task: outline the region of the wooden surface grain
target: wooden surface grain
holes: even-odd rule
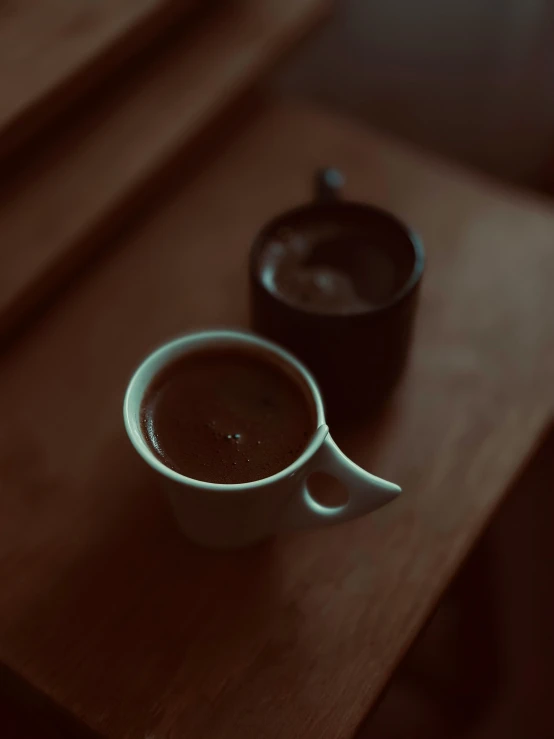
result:
[[[115,67],[159,34],[162,29],[191,8],[193,0],[39,0],[5,0],[0,8],[0,77],[2,81],[2,93],[0,97],[0,155],[5,155],[87,90],[93,84],[112,73]]]
[[[68,712],[54,703],[45,695],[22,680],[20,676],[7,669],[5,665],[0,664],[0,736],[4,739],[101,739],[100,735],[93,732]]]
[[[551,292],[554,275],[554,214],[546,208],[420,156],[349,121],[306,108],[282,105],[270,108],[239,135],[192,181],[184,185],[68,291],[7,355],[0,370],[0,659],[98,732],[119,739],[190,737],[197,739],[338,739],[352,736],[502,498],[509,483],[552,416],[551,378],[554,367],[554,321]],[[148,350],[171,335],[201,326],[246,323],[247,252],[255,232],[271,214],[308,198],[312,169],[322,165],[341,166],[348,178],[347,195],[390,208],[422,234],[428,255],[413,353],[404,380],[383,416],[360,426],[333,430],[355,461],[404,486],[402,498],[373,515],[335,528],[284,537],[249,551],[221,555],[195,548],[178,535],[154,474],[136,456],[125,437],[121,416],[122,396],[131,371]]]
[[[7,334],[93,250],[98,248],[125,217],[133,217],[141,199],[157,185],[177,153],[183,151],[209,123],[262,75],[264,71],[320,18],[329,4],[324,0],[256,0],[238,0],[206,14],[188,30],[189,21],[155,54],[146,57],[133,73],[125,76],[82,111],[80,116],[67,122],[24,162],[18,162],[17,171],[5,181],[0,196],[0,337]]]

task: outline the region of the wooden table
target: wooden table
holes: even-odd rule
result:
[[[208,166],[169,195],[165,204],[123,236],[118,248],[92,266],[6,354],[0,372],[0,583],[0,659],[95,730],[118,739],[189,737],[196,739],[333,739],[352,736],[498,505],[511,479],[537,444],[552,415],[554,320],[550,290],[554,280],[554,214],[546,207],[431,160],[370,133],[357,124],[307,108],[279,105],[268,108],[215,154]],[[250,551],[221,555],[197,549],[179,536],[153,476],[127,444],[121,421],[122,394],[131,371],[144,354],[167,337],[198,326],[246,323],[246,258],[253,235],[267,217],[308,197],[312,169],[329,164],[341,167],[348,176],[347,195],[392,209],[422,233],[429,254],[413,354],[402,384],[383,416],[358,428],[338,429],[335,436],[358,462],[404,486],[402,499],[372,516],[336,528],[285,537]]]

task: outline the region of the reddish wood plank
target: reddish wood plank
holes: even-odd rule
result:
[[[154,737],[334,739],[351,736],[503,496],[507,486],[552,415],[551,379],[554,368],[554,322],[550,293],[554,278],[554,216],[550,210],[436,163],[371,134],[354,123],[301,108],[275,107],[250,125],[216,161],[124,240],[119,249],[96,266],[13,348],[0,370],[0,583],[0,658],[100,733],[124,739]],[[289,536],[251,551],[222,555],[196,549],[179,536],[153,476],[129,447],[121,423],[121,398],[131,370],[148,349],[169,336],[192,327],[246,322],[246,257],[253,234],[268,216],[307,197],[312,168],[326,163],[342,167],[348,176],[348,195],[392,208],[423,234],[429,256],[412,359],[402,385],[384,418],[336,433],[347,451],[377,474],[399,481],[405,492],[399,501],[372,516],[334,529]]]
[[[8,670],[4,665],[0,665],[0,734],[3,739],[100,739],[100,736],[90,730],[65,711],[23,681],[15,674]]]

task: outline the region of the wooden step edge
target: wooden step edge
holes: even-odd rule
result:
[[[194,6],[194,0],[167,0],[147,7],[137,7],[135,15],[127,20],[125,26],[120,19],[110,33],[105,33],[89,53],[76,60],[74,65],[53,69],[50,74],[42,74],[45,78],[35,91],[21,90],[16,100],[3,100],[5,112],[0,118],[0,160],[15,154],[44,128],[55,123],[56,119],[80,98],[85,96],[152,43],[166,30],[184,17],[199,12]],[[39,63],[48,64],[48,58]]]
[[[97,248],[132,214],[134,206],[161,181],[173,159],[183,152],[208,125],[248,88],[325,14],[330,4],[320,0],[261,0],[236,4],[233,9],[222,7],[193,34],[180,35],[166,51],[116,87],[100,105],[82,115],[71,131],[63,130],[5,189],[0,205],[0,338],[4,339]]]
[[[2,726],[2,736],[6,739],[21,737],[48,739],[101,739],[100,735],[92,730],[67,710],[38,690],[21,676],[0,661],[0,722]]]

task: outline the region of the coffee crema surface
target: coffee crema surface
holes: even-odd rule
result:
[[[350,315],[369,311],[388,302],[401,287],[409,275],[412,265],[390,236],[388,242],[380,231],[370,237],[363,228],[324,221],[314,224],[303,224],[302,230],[280,228],[270,237],[260,252],[258,267],[262,283],[269,292],[293,306],[318,313]]]
[[[141,422],[143,433],[151,450],[166,466],[188,477],[202,481],[226,484],[244,483],[266,478],[286,468],[300,456],[316,429],[315,409],[302,385],[261,353],[238,348],[197,349],[180,357],[161,370],[151,383],[144,396],[141,411]]]

